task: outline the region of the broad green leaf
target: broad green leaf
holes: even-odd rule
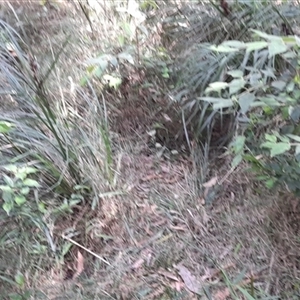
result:
[[[3,177],[4,180],[6,184],[10,186],[10,187],[14,187],[14,181],[8,176],[4,174]]]
[[[281,54],[287,51],[288,49],[287,45],[285,45],[283,41],[277,40],[271,42],[268,47],[269,53],[269,58],[271,58],[276,55],[279,54]]]
[[[29,191],[30,193],[30,188],[28,187],[23,187],[22,189],[21,187],[20,193],[23,195],[28,195]]]
[[[298,142],[300,142],[300,137],[296,135],[292,134],[286,134],[286,136]]]
[[[44,203],[43,202],[39,202],[38,204],[38,208],[40,212],[45,213],[47,212],[45,211],[47,211]]]
[[[279,132],[275,131],[273,131],[273,134],[279,139],[280,139],[281,142],[288,143],[290,142],[289,138],[287,136],[279,134]]]
[[[275,143],[277,142],[277,137],[275,135],[265,134],[265,139],[270,142]]]
[[[18,272],[15,277],[15,281],[19,286],[23,287],[25,283],[25,278],[23,274],[19,272]]]
[[[243,71],[239,70],[230,70],[232,71],[228,71],[227,74],[235,78],[238,78],[243,77]]]
[[[279,143],[275,144],[273,148],[271,150],[271,157],[275,157],[274,156],[282,154],[290,150],[291,146],[291,144],[289,143]]]
[[[242,113],[246,113],[255,99],[255,95],[252,93],[247,92],[242,94],[239,97],[239,103],[241,110]]]
[[[268,97],[259,97],[258,99],[267,105],[271,107],[276,107],[280,106],[280,103],[276,100],[274,98]]]
[[[229,87],[229,91],[230,95],[234,94],[238,92],[244,87],[245,83],[244,79],[242,78],[237,78],[239,79],[235,79],[231,81],[228,85]]]
[[[13,202],[5,202],[2,207],[3,207],[4,210],[7,214],[8,216],[10,212],[13,208]]]
[[[252,42],[246,43],[246,51],[249,52],[256,50],[260,50],[266,48],[268,45],[268,43],[264,41],[259,41],[257,42]]]
[[[286,90],[289,94],[290,93],[294,90],[295,86],[295,82],[291,82],[286,86]]]
[[[4,121],[0,121],[0,133],[4,133],[3,134],[10,132],[15,126],[14,124]]]
[[[231,167],[234,168],[236,167],[241,163],[242,159],[242,154],[237,154],[233,159],[231,163]]]
[[[214,82],[209,84],[209,88],[213,91],[219,91],[223,89],[228,87],[228,83],[224,82]]]
[[[289,115],[291,119],[295,122],[298,122],[300,118],[300,106],[292,107],[291,105],[289,108]]]
[[[287,83],[284,81],[279,80],[277,81],[273,81],[271,84],[272,86],[281,91],[285,88]]]
[[[26,202],[26,198],[22,195],[18,195],[14,197],[15,202],[20,206],[24,204]]]
[[[209,47],[210,50],[223,53],[227,53],[236,52],[240,50],[226,46],[218,45],[220,46],[218,46],[213,45]]]
[[[30,179],[28,178],[23,181],[23,185],[27,186],[28,187],[39,187],[40,185],[36,180]]]
[[[4,192],[12,192],[12,187],[11,187],[8,185],[0,185],[0,190],[2,190]]]
[[[246,137],[241,135],[239,137],[238,135],[232,143],[231,142],[231,146],[233,149],[234,153],[240,153],[244,148]]]
[[[298,155],[300,152],[300,145],[297,145],[295,148],[295,155]]]
[[[11,165],[7,165],[3,167],[4,169],[15,174],[17,171],[17,166],[13,164],[9,164]]]
[[[271,157],[275,157],[274,156],[282,154],[290,150],[291,146],[291,144],[290,143],[286,143],[280,142],[281,143],[277,143],[273,144],[271,148],[270,147],[270,151]]]
[[[233,101],[229,99],[223,99],[222,101],[214,103],[213,105],[213,109],[216,110],[224,108],[228,108],[233,106]]]
[[[12,202],[13,195],[13,191],[3,191],[2,193],[2,197],[5,202]]]

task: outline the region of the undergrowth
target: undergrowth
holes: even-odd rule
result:
[[[49,1],[21,6],[8,4],[11,19],[0,22],[0,67],[1,95],[0,139],[1,197],[0,267],[1,291],[5,299],[57,299],[59,294],[77,299],[293,299],[299,291],[299,258],[295,250],[299,246],[297,221],[299,180],[299,39],[297,35],[297,18],[300,14],[298,5],[284,2],[277,5],[270,1],[235,1],[220,5],[216,1],[182,2],[146,0],[63,4]],[[280,196],[273,187],[278,183],[289,191],[281,193],[288,198],[287,211],[282,210]],[[48,37],[35,42],[39,30],[49,32]],[[176,144],[184,154],[167,146]]]

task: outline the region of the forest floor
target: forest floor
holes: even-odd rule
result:
[[[291,196],[275,194],[265,190],[247,170],[247,165],[241,165],[238,169],[230,171],[230,157],[217,156],[210,163],[204,194],[215,193],[212,200],[208,201],[199,189],[195,178],[198,174],[191,156],[155,147],[149,141],[149,133],[159,118],[168,118],[159,111],[167,100],[163,93],[159,94],[154,103],[149,95],[160,88],[153,81],[153,88],[137,89],[138,84],[126,86],[126,97],[121,93],[107,94],[106,98],[113,142],[113,152],[117,167],[116,189],[124,192],[120,195],[105,198],[100,206],[93,210],[87,205],[54,226],[52,234],[58,238],[65,229],[74,226],[81,233],[59,264],[52,256],[40,258],[30,255],[26,250],[14,249],[22,259],[19,266],[31,265],[26,271],[26,288],[36,292],[33,299],[211,299],[217,300],[236,299],[267,299],[268,294],[278,299],[300,299],[299,217],[300,209]],[[42,70],[51,60],[53,55],[61,46],[70,32],[71,36],[67,50],[58,63],[56,72],[60,74],[61,82],[53,81],[48,84],[54,96],[63,93],[68,94],[69,77],[76,83],[80,81],[79,71],[87,60],[103,50],[103,41],[110,35],[100,30],[92,33],[84,17],[70,4],[57,3],[46,7],[34,1],[25,4],[11,3],[15,11],[8,9],[3,17],[18,30],[23,27]]]

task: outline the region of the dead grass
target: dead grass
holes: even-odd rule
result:
[[[31,290],[33,299],[208,299],[202,288],[209,290],[213,300],[234,299],[228,286],[231,282],[234,293],[238,293],[236,286],[241,286],[254,293],[254,299],[267,299],[266,295],[277,296],[281,299],[298,299],[300,291],[299,222],[299,206],[294,205],[293,199],[266,192],[261,186],[257,185],[246,171],[240,170],[229,175],[211,205],[204,205],[203,199],[195,190],[192,165],[189,159],[182,156],[167,159],[156,149],[150,151],[146,132],[151,129],[157,115],[156,109],[143,98],[129,106],[118,95],[106,96],[114,110],[109,111],[114,118],[116,174],[115,183],[124,194],[103,196],[100,205],[92,211],[89,203],[76,209],[68,217],[58,220],[53,229],[54,238],[59,242],[60,250],[69,245],[71,249],[58,261],[46,251],[38,256],[31,255],[32,240],[24,239],[23,245],[1,249],[1,265],[8,265],[0,270],[12,276],[15,268],[26,269],[26,287]],[[44,12],[44,8],[35,2],[19,3],[15,2],[17,15],[25,17],[26,30],[36,54],[44,53],[37,58],[43,66],[52,58],[52,51],[57,51],[67,34],[71,33],[69,52],[63,55],[59,69],[61,82],[51,81],[50,85],[53,89],[53,96],[69,93],[67,74],[76,82],[81,78],[77,72],[83,61],[106,47],[101,42],[108,36],[100,30],[93,39],[82,16],[76,15],[73,7],[58,3]],[[225,162],[220,168],[220,163],[210,165],[211,177],[224,178],[229,165]],[[2,232],[2,236],[10,235],[6,245],[13,245],[13,232]],[[137,98],[139,93],[128,88],[127,92]],[[19,263],[14,257],[13,252],[23,255]],[[104,28],[110,33],[115,27],[111,25]],[[67,232],[71,227],[74,236]],[[18,266],[12,265],[10,261],[15,261]],[[237,299],[245,299],[239,294]]]

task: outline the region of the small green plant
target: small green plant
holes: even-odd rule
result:
[[[5,174],[2,175],[3,183],[5,184],[0,185],[0,189],[2,192],[2,198],[4,201],[3,208],[7,213],[9,215],[11,211],[15,208],[15,206],[21,207],[28,201],[28,197],[29,193],[40,186],[38,182],[34,179],[28,177],[30,176],[28,175],[37,173],[38,169],[34,167],[28,166],[19,166],[15,164],[11,164],[9,165],[3,166],[3,169],[9,173],[9,175]]]

